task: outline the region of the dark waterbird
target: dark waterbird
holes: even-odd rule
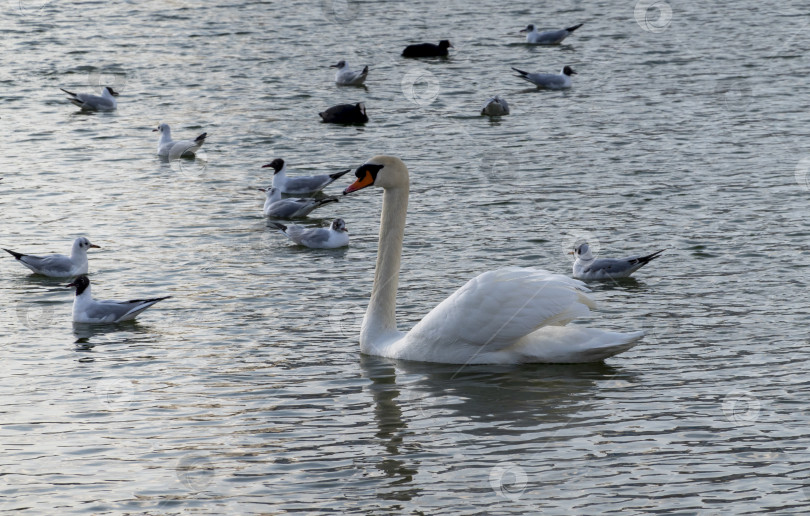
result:
[[[424,57],[441,57],[448,56],[448,48],[453,47],[453,45],[447,40],[441,40],[438,45],[430,43],[426,43],[410,45],[405,48],[402,53],[403,57],[413,58]]]
[[[364,102],[353,104],[342,104],[331,107],[319,114],[323,122],[341,124],[365,124],[369,119],[366,113]]]

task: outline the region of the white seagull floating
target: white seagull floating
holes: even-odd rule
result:
[[[526,42],[532,44],[553,45],[561,43],[563,40],[577,29],[583,25],[581,22],[580,24],[564,29],[540,32],[537,29],[532,23],[519,32],[527,32]]]
[[[327,249],[343,247],[349,245],[349,236],[343,219],[338,218],[333,221],[329,228],[314,228],[306,229],[300,226],[294,224],[289,226],[275,222],[271,222],[270,225],[279,230],[295,243],[301,245],[311,248],[322,249]]]
[[[513,67],[511,68],[520,74],[516,76],[536,85],[540,88],[553,89],[563,89],[570,88],[572,84],[571,76],[577,73],[569,66],[564,66],[560,74],[544,73],[529,73]]]
[[[69,95],[68,100],[83,110],[92,111],[114,111],[117,107],[117,100],[114,98],[119,95],[111,87],[105,86],[102,91],[102,96],[82,93],[77,94],[61,88],[59,89]]]
[[[621,333],[565,325],[572,320],[587,315],[594,304],[582,282],[540,269],[509,267],[484,273],[474,278],[437,306],[407,333],[397,331],[396,300],[409,192],[409,172],[402,161],[392,156],[376,156],[356,170],[357,180],[343,191],[347,194],[373,185],[384,189],[376,267],[370,302],[361,327],[360,340],[361,352],[396,359],[459,364],[508,364],[534,362],[559,363],[596,362],[631,348],[643,336],[643,332]]]
[[[262,166],[262,168],[273,168],[274,172],[272,186],[279,189],[282,194],[293,195],[310,195],[318,192],[344,175],[352,170],[348,169],[338,173],[307,176],[303,176],[288,178],[286,174],[286,164],[283,159],[277,158],[270,163]]]
[[[62,278],[73,277],[88,273],[88,265],[87,250],[91,248],[100,248],[100,246],[93,244],[85,237],[78,237],[73,243],[70,256],[56,254],[45,256],[37,256],[20,253],[7,249],[3,249],[13,256],[18,261],[35,273],[56,278]]]
[[[573,276],[578,279],[585,280],[605,280],[626,278],[639,269],[660,255],[664,250],[657,251],[649,255],[624,258],[620,259],[595,259],[587,243],[582,243],[571,252],[576,258],[573,267]]]
[[[202,146],[206,139],[207,133],[202,133],[193,140],[185,140],[173,141],[171,138],[171,130],[168,124],[162,123],[152,132],[159,132],[158,152],[158,156],[172,159],[176,159],[182,156],[192,156]]]
[[[350,71],[348,63],[344,60],[340,60],[336,65],[330,65],[330,68],[338,68],[335,77],[335,82],[339,85],[352,85],[356,86],[363,85],[369,70],[367,64],[361,71],[351,70]]]
[[[270,188],[258,188],[258,190],[266,193],[266,200],[263,209],[264,214],[269,217],[286,219],[301,218],[306,216],[314,210],[319,207],[332,202],[338,202],[338,198],[334,197],[327,197],[319,199],[311,198],[286,198],[282,199],[280,190],[271,186]]]
[[[82,323],[117,323],[132,320],[142,312],[158,302],[167,299],[171,296],[157,298],[126,301],[94,301],[91,294],[90,282],[87,276],[81,275],[66,287],[76,287],[76,293],[73,306],[73,322]]]
[[[486,101],[482,108],[481,115],[496,116],[508,115],[510,112],[508,104],[505,100],[496,95]]]

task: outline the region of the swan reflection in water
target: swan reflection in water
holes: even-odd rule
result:
[[[586,417],[603,401],[595,397],[606,383],[635,383],[633,375],[603,363],[571,365],[475,365],[465,366],[396,360],[367,355],[360,355],[361,375],[371,381],[366,388],[374,402],[373,413],[380,454],[368,456],[368,469],[376,468],[385,475],[377,489],[378,498],[419,504],[428,486],[415,476],[442,474],[471,477],[482,489],[488,489],[490,468],[514,454],[513,448],[523,435],[526,460],[555,440],[565,440],[571,438],[559,431],[579,419],[578,413]]]

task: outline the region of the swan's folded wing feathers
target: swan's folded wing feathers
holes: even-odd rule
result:
[[[541,270],[512,267],[484,273],[471,280],[426,315],[409,333],[408,340],[420,342],[420,346],[434,346],[438,348],[452,343],[476,346],[480,353],[498,351],[511,345],[521,338],[543,326],[564,324],[573,319],[587,314],[592,303],[582,283],[565,276],[557,275]]]

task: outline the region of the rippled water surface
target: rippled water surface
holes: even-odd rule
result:
[[[726,7],[703,2],[552,2],[344,2],[51,1],[5,0],[0,6],[2,64],[0,246],[32,253],[66,252],[75,236],[85,235],[103,248],[91,251],[91,278],[97,298],[173,295],[132,323],[106,327],[73,326],[68,282],[32,276],[9,256],[0,257],[0,447],[0,508],[14,514],[220,514],[306,512],[367,513],[687,513],[806,513],[810,508],[808,332],[808,203],[810,199],[808,8],[801,2],[736,2]],[[360,355],[357,334],[372,282],[381,196],[369,190],[318,210],[306,225],[345,217],[353,240],[347,250],[313,251],[297,247],[266,226],[258,187],[271,182],[265,163],[282,156],[296,174],[341,171],[382,152],[400,156],[411,169],[412,186],[398,308],[404,330],[474,274],[505,265],[536,266],[570,274],[569,249],[577,239],[588,239],[603,257],[668,250],[629,281],[593,286],[600,306],[586,325],[648,334],[640,345],[599,365],[453,366],[392,361]],[[152,129],[163,121],[182,139],[209,132],[199,159],[160,163]],[[117,113],[85,115],[66,102],[59,88],[89,92],[102,83],[121,91]],[[515,77],[509,68],[556,72],[566,63],[579,72],[567,92],[537,91]],[[363,128],[320,125],[317,113],[335,103],[365,101],[371,121]],[[560,47],[526,47],[518,30],[529,23],[554,28],[586,23]],[[455,45],[448,60],[403,60],[398,54],[406,44],[446,38]],[[370,65],[367,88],[337,88],[329,64]],[[484,99],[497,93],[509,100],[513,114],[496,120],[477,116]]]

